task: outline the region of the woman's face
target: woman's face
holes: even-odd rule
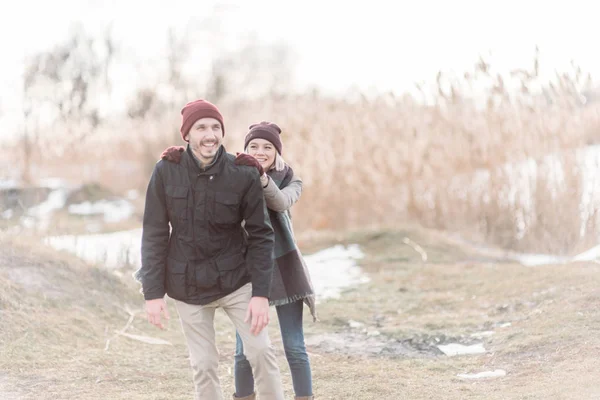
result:
[[[267,140],[258,138],[251,140],[248,144],[247,149],[247,153],[251,155],[259,161],[265,172],[269,170],[275,161],[277,151],[272,143]]]

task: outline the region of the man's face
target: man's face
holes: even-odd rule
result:
[[[203,118],[196,121],[192,126],[186,137],[189,142],[191,149],[201,162],[206,163],[210,163],[214,158],[221,144],[223,137],[223,133],[221,125],[219,121],[213,118]]]

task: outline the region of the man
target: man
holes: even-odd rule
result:
[[[141,283],[149,322],[163,329],[161,314],[168,318],[164,294],[174,299],[189,349],[196,395],[196,399],[218,400],[223,398],[218,377],[218,353],[215,343],[214,314],[216,307],[222,307],[240,333],[249,359],[257,376],[257,390],[261,400],[283,400],[283,392],[278,365],[265,327],[269,321],[269,297],[273,263],[272,257],[274,236],[268,215],[257,168],[234,165],[234,156],[227,153],[222,145],[224,130],[223,118],[217,107],[205,100],[197,100],[187,104],[182,110],[181,135],[188,145],[182,155],[180,165],[161,160],[156,164],[147,189],[142,238],[142,266],[136,274]]]

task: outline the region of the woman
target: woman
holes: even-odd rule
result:
[[[276,124],[264,121],[250,126],[244,145],[245,153],[236,155],[236,164],[256,167],[260,174],[264,194],[275,236],[274,254],[276,259],[273,277],[270,304],[276,306],[284,349],[291,373],[296,400],[313,400],[311,367],[305,346],[303,330],[303,303],[308,305],[314,320],[317,320],[314,293],[308,270],[295,241],[291,219],[290,209],[298,200],[302,191],[302,181],[282,158],[281,130]],[[243,352],[243,344],[240,337],[236,332],[236,350],[234,367],[235,377],[235,393],[233,399],[254,400],[254,380],[251,367]],[[171,147],[163,152],[162,159],[178,162],[179,148]]]

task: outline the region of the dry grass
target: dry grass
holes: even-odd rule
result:
[[[0,369],[17,399],[182,399],[191,397],[191,378],[186,347],[174,308],[169,308],[175,314],[166,331],[155,330],[146,322],[142,307],[143,301],[131,279],[121,280],[108,272],[84,265],[73,257],[36,246],[32,242],[3,238],[0,256],[0,300],[3,322],[0,327]],[[136,315],[127,333],[159,338],[171,342],[172,346],[149,345],[121,336],[115,336],[115,332],[125,327],[132,313]],[[233,332],[223,315],[216,319],[221,341],[226,339],[229,345],[222,355],[223,359],[231,360]],[[225,376],[227,364],[223,363],[221,373]],[[231,383],[226,388],[230,391]]]
[[[397,226],[410,220],[429,227],[458,231],[470,237],[517,249],[570,253],[597,240],[598,223],[593,217],[585,235],[581,235],[578,195],[582,193],[581,174],[569,151],[600,142],[600,120],[597,105],[582,106],[578,96],[590,83],[578,68],[557,77],[554,82],[543,82],[537,76],[537,58],[531,69],[514,71],[511,78],[502,78],[483,60],[459,79],[440,74],[431,102],[424,104],[413,97],[384,94],[369,98],[353,92],[343,100],[314,93],[294,96],[274,96],[253,100],[228,100],[219,105],[227,120],[225,143],[230,152],[240,151],[247,126],[259,120],[273,120],[283,127],[284,155],[305,182],[303,197],[294,210],[297,231],[365,229]],[[171,144],[183,144],[177,131],[180,116],[177,110],[154,110],[151,119],[114,121],[75,150],[71,145],[62,157],[46,157],[31,172],[65,177],[75,181],[98,182],[119,191],[134,187],[144,191],[151,170],[163,148]],[[537,179],[519,187],[515,204],[507,202],[504,194],[514,188],[514,177],[496,169],[503,164],[522,162],[529,158],[539,164]],[[547,184],[556,179],[556,170],[542,166],[541,157],[552,152],[563,152],[566,179],[558,185],[562,191],[557,195],[548,194]],[[489,171],[491,178],[480,193],[466,193],[456,189],[457,183],[472,181],[477,170]],[[473,87],[483,88],[477,103]],[[511,85],[522,88],[516,94],[508,89]],[[531,207],[523,204],[527,198],[534,202]]]
[[[421,230],[355,234],[343,241],[360,242],[367,255],[362,263],[372,281],[346,292],[342,298],[319,304],[320,323],[312,323],[307,315],[305,327],[307,340],[326,334],[360,346],[331,353],[322,345],[309,345],[314,374],[314,389],[318,399],[514,399],[591,399],[600,397],[600,387],[595,372],[600,366],[600,267],[594,263],[533,268],[495,262],[454,246],[440,234]],[[2,238],[0,256],[0,301],[3,319],[0,327],[0,394],[19,399],[190,399],[191,381],[184,339],[175,314],[166,331],[159,331],[148,325],[141,310],[141,300],[129,279],[123,281],[103,271],[85,266],[73,258],[36,246],[32,240]],[[449,358],[434,351],[435,340],[473,342],[470,334],[491,329],[496,334],[483,340],[487,354]],[[231,367],[234,341],[233,329],[224,315],[217,312],[218,341],[221,352],[220,374],[226,394],[232,391]],[[375,339],[406,343],[424,349],[422,355],[369,354],[369,339],[364,330],[381,332]],[[127,324],[129,312],[137,313],[127,332],[169,340],[173,346],[149,345],[120,336],[112,339],[106,352],[106,340]],[[272,324],[271,333],[277,350],[287,395],[291,398],[291,381],[282,351],[277,324]],[[456,374],[506,369],[507,377],[475,381],[457,379]],[[418,253],[401,242],[406,235],[420,244],[429,255],[429,263],[423,264]],[[318,248],[341,240],[332,238],[311,247]],[[364,323],[364,328],[350,328],[348,320]],[[513,325],[502,328],[498,324],[509,322]]]
[[[449,246],[437,237],[419,233],[413,235],[432,256],[432,263],[422,264],[412,249],[399,244],[407,232],[389,232],[380,236],[363,236],[363,246],[370,254],[363,264],[370,273],[371,282],[357,289],[348,291],[341,300],[329,302],[321,306],[320,314],[326,316],[322,325],[309,325],[308,334],[334,333],[343,336],[351,332],[378,330],[383,336],[426,346],[436,343],[435,338],[445,341],[478,342],[469,336],[473,333],[490,330],[495,332],[493,336],[483,339],[488,354],[478,356],[418,358],[397,357],[335,356],[338,379],[325,385],[320,391],[331,399],[345,398],[330,395],[341,386],[346,397],[351,394],[361,399],[391,398],[414,399],[591,399],[600,396],[600,387],[593,371],[597,368],[600,349],[598,314],[600,299],[598,287],[598,265],[579,264],[533,268],[487,261],[478,261],[477,256]],[[467,382],[455,376],[460,373],[479,372],[496,369],[506,369],[507,377]],[[365,328],[350,329],[348,320],[362,322]],[[499,327],[506,322],[512,323],[510,327]],[[436,252],[445,247],[445,253]]]

